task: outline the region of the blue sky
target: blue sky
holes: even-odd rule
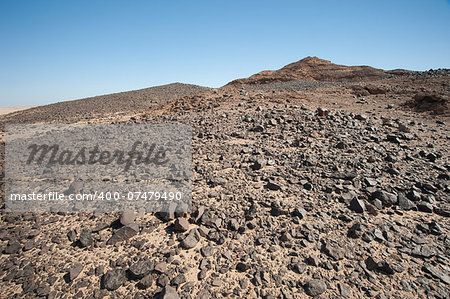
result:
[[[419,70],[442,67],[450,68],[450,2],[445,0],[351,1],[263,1],[193,1],[124,0],[90,1],[0,1],[0,107],[44,104],[66,100],[130,90],[175,82],[180,82],[219,87],[236,78],[245,77],[265,69],[276,69],[307,56],[317,56],[339,64],[354,65],[368,65],[386,69],[401,68]]]

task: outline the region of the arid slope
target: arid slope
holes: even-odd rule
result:
[[[6,115],[0,118],[0,122],[9,123],[14,122],[26,123],[55,121],[60,122],[69,122],[99,118],[121,114],[134,112],[136,113],[155,108],[173,99],[189,95],[210,91],[210,88],[195,85],[178,83],[164,85],[131,91],[98,96],[77,100],[60,102],[48,105],[40,106],[23,111]]]
[[[326,60],[320,59],[316,57],[307,57],[299,61],[290,64],[278,70],[274,71],[269,70],[260,72],[247,78],[234,80],[226,85],[229,86],[235,86],[253,84],[263,84],[275,82],[282,82],[302,80],[303,81],[318,81],[341,82],[352,82],[381,79],[390,76],[386,71],[367,66],[350,66],[338,65]]]

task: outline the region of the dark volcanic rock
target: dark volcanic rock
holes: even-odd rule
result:
[[[250,207],[250,208],[245,211],[245,217],[247,221],[253,220],[258,214],[258,204],[254,202],[253,202]]]
[[[319,107],[320,108],[317,108],[316,112],[318,116],[327,116],[329,114],[329,110],[328,109]]]
[[[421,199],[421,194],[417,191],[413,189],[411,189],[406,196],[407,196],[407,198],[414,202],[420,201]]]
[[[436,253],[437,252],[433,249],[425,245],[417,245],[412,251],[412,255],[417,256],[423,258],[429,258],[435,255]]]
[[[306,271],[307,267],[305,264],[301,263],[297,263],[291,267],[292,270],[297,273],[300,274],[304,273]]]
[[[180,298],[175,288],[171,287],[172,286],[166,285],[162,293],[161,294],[161,298],[166,299],[178,299]]]
[[[250,130],[252,131],[255,132],[262,132],[264,131],[264,127],[260,125],[258,125],[254,127]]]
[[[304,287],[305,291],[308,295],[313,297],[319,295],[323,293],[327,290],[327,286],[325,282],[322,280],[316,279],[314,279],[306,283]]]
[[[217,176],[212,176],[214,177],[210,178],[209,183],[212,187],[221,186],[225,186],[227,184],[227,180],[225,178]]]
[[[364,200],[362,200],[355,198],[351,200],[349,208],[353,211],[354,211],[358,213],[363,213],[366,209],[365,205],[363,201]]]
[[[236,269],[240,272],[245,272],[250,269],[250,265],[247,264],[242,262],[240,262],[236,265]]]
[[[202,256],[207,257],[211,256],[212,255],[214,251],[213,247],[209,246],[205,246],[203,247],[202,247],[200,251],[202,255]]]
[[[422,269],[423,269],[424,272],[428,273],[434,277],[441,280],[443,282],[448,285],[450,285],[450,276],[444,272],[435,268],[429,264],[425,264]]]
[[[362,223],[356,223],[351,227],[349,228],[348,233],[348,237],[353,238],[359,238],[362,236],[364,227],[360,224]]]
[[[175,219],[176,213],[175,213],[177,209],[177,204],[172,202],[166,206],[164,210],[156,213],[156,216],[160,218],[164,221],[171,221],[171,220]]]
[[[431,233],[435,235],[440,235],[444,232],[443,231],[441,227],[436,221],[432,221],[432,222],[428,224],[428,229],[429,227],[430,233]]]
[[[7,254],[14,254],[19,253],[20,249],[21,251],[21,246],[19,242],[13,241],[14,242],[9,242],[5,249],[4,248],[4,253]]]
[[[337,261],[343,259],[345,254],[343,249],[337,245],[329,243],[325,243],[323,247],[323,249],[324,253],[325,253]]]
[[[422,212],[428,213],[432,213],[433,211],[433,207],[430,203],[424,202],[417,204],[417,209]]]
[[[25,252],[30,250],[34,248],[35,247],[35,243],[34,239],[32,240],[30,240],[25,243],[23,247],[23,251]]]
[[[189,228],[189,223],[187,219],[185,218],[178,218],[175,220],[174,227],[175,231],[184,232],[188,230]]]
[[[69,280],[72,281],[80,274],[83,269],[83,265],[79,264],[77,264],[75,265],[69,269]]]
[[[410,210],[415,208],[416,206],[412,201],[407,198],[404,194],[400,193],[398,197],[398,206],[403,210]]]
[[[387,261],[382,261],[379,265],[378,270],[386,274],[387,274],[391,275],[395,273],[394,269],[393,269],[391,264]]]
[[[181,242],[181,246],[186,249],[190,249],[195,247],[197,245],[198,241],[194,234],[190,234]]]
[[[92,232],[99,232],[109,227],[109,225],[108,224],[104,222],[102,222],[98,223],[93,229]]]
[[[388,207],[396,204],[398,201],[397,195],[382,190],[378,190],[371,194],[372,198],[373,199],[377,199],[381,201],[383,205]]]
[[[160,262],[155,265],[154,270],[155,270],[160,273],[166,273],[167,269],[167,263],[165,262]]]
[[[292,215],[298,217],[300,219],[302,219],[306,217],[307,213],[307,212],[304,208],[300,207],[296,207],[293,212]]]
[[[129,226],[125,226],[118,229],[111,237],[107,242],[108,245],[112,245],[118,242],[121,242],[127,240],[132,237],[136,235],[138,233],[138,229],[137,225],[131,225]]]
[[[83,247],[87,247],[93,244],[94,240],[90,231],[88,230],[83,230],[80,235],[79,241],[81,246]]]
[[[132,279],[141,279],[153,270],[154,266],[151,262],[143,261],[139,261],[130,266],[128,270],[129,274]]]
[[[153,285],[153,276],[150,274],[148,274],[140,280],[138,284],[138,288],[142,289],[146,289]]]
[[[136,218],[136,214],[133,212],[123,212],[121,215],[119,220],[122,225],[125,226],[129,225],[133,223],[135,223],[134,222]]]
[[[265,159],[260,158],[255,160],[253,165],[251,165],[252,170],[259,170],[266,166],[267,162]]]
[[[228,228],[233,231],[235,231],[239,230],[240,226],[238,220],[237,220],[233,218],[232,220],[231,218],[228,224]]]
[[[124,270],[120,269],[115,269],[117,270],[110,270],[104,275],[102,279],[102,283],[105,289],[112,291],[117,289],[125,283],[126,279],[126,274]]]
[[[369,270],[374,270],[378,269],[379,265],[379,263],[375,261],[372,257],[368,257],[365,261],[366,268]]]
[[[274,182],[270,181],[269,180],[265,186],[266,188],[270,190],[275,191],[281,190],[281,186],[278,184]]]
[[[75,231],[73,230],[72,230],[67,233],[67,234],[69,241],[74,242],[76,241],[77,237],[77,235]]]
[[[180,274],[178,275],[174,278],[171,281],[171,285],[173,285],[177,286],[186,282],[186,278],[184,274]]]

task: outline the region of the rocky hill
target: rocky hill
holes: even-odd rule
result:
[[[247,78],[234,80],[227,84],[227,86],[234,86],[256,84],[264,84],[276,82],[280,82],[295,81],[299,80],[304,81],[317,81],[340,82],[355,82],[382,79],[387,77],[390,75],[383,70],[374,68],[367,66],[350,66],[338,65],[326,60],[320,59],[316,57],[307,57],[299,61],[290,64],[276,71],[262,71]]]
[[[54,104],[39,106],[0,117],[0,122],[4,122],[13,123],[17,122],[24,123],[53,121],[58,122],[72,122],[82,120],[96,119],[105,117],[130,113],[137,113],[158,107],[160,105],[177,98],[209,91],[212,89],[196,85],[177,83],[173,83],[165,85],[130,91],[92,97],[78,100],[59,102]]]

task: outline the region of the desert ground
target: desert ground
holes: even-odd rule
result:
[[[0,116],[0,126],[10,123],[183,123],[193,127],[193,204],[191,212],[160,215],[151,213],[6,213],[2,208],[0,234],[0,297],[8,298],[375,298],[447,298],[450,291],[450,165],[449,160],[450,126],[450,69],[424,71],[393,70],[387,71],[365,66],[352,67],[339,65],[314,57],[308,57],[276,71],[264,71],[247,78],[237,79],[220,88],[209,88],[179,83],[37,107]],[[3,209],[5,183],[2,179]],[[2,150],[2,174],[5,156]]]
[[[18,111],[29,109],[35,107],[33,106],[24,106],[20,107],[8,107],[0,108],[0,115],[2,115],[12,113]]]

